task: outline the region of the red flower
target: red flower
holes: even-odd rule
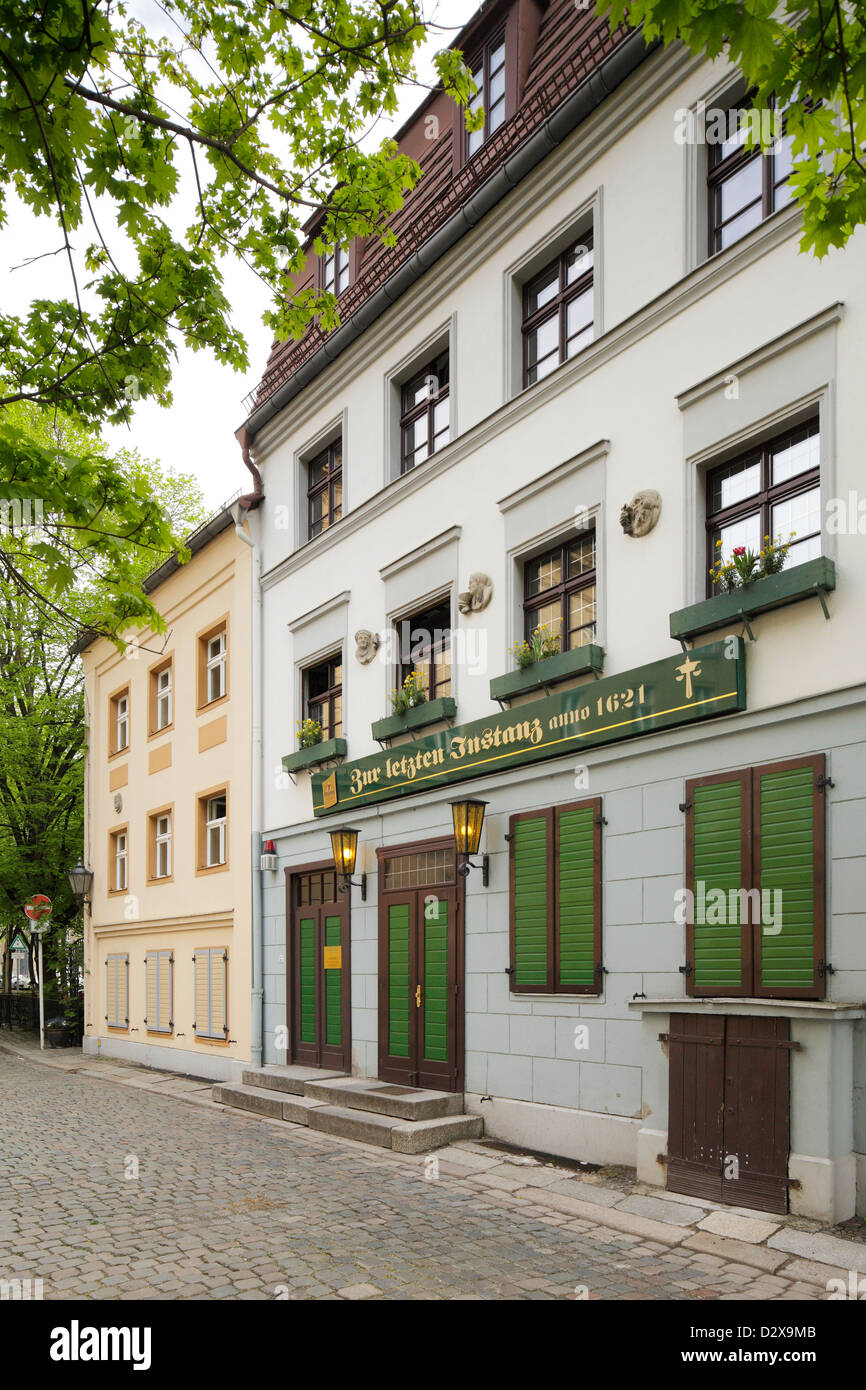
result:
[[[746,552],[744,546],[734,548],[732,552],[734,556],[743,556]]]

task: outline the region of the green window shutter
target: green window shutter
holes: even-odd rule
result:
[[[824,763],[823,757],[755,770],[755,819],[758,832],[756,886],[761,892],[761,923],[756,936],[758,994],[823,996],[823,978],[817,975],[816,963],[824,954],[824,799],[816,784]]]
[[[595,967],[600,964],[600,826],[596,823],[600,813],[600,803],[593,802],[583,806],[558,810],[556,815],[558,916],[556,942],[557,985],[561,988],[584,992],[595,991],[599,984]]]
[[[409,918],[410,910],[408,902],[389,905],[388,912],[388,966],[389,970],[388,1017],[388,1054],[393,1056],[410,1057],[409,1037],[410,987],[409,972]]]
[[[448,1061],[448,902],[441,899],[425,903],[423,913],[424,943],[424,986],[423,990],[424,1026],[423,1058],[438,1061]]]
[[[686,802],[691,804],[687,826],[687,886],[693,895],[689,926],[688,956],[693,972],[688,978],[690,992],[698,994],[747,993],[749,988],[750,964],[743,942],[749,938],[749,928],[740,921],[739,910],[731,914],[730,903],[740,904],[738,893],[751,884],[750,845],[750,774],[748,770],[727,776],[686,783]]]
[[[315,918],[301,918],[299,923],[300,943],[300,1021],[299,1034],[302,1042],[316,1043],[316,987],[315,954],[316,927]]]
[[[342,968],[338,969],[328,969],[323,971],[325,987],[325,1041],[327,1045],[339,1046],[342,1042]],[[326,916],[324,928],[324,946],[338,947],[342,945],[342,921],[340,916]]]
[[[553,903],[552,865],[553,857],[552,835],[553,823],[552,811],[546,810],[536,813],[522,813],[511,818],[510,833],[512,935],[512,987],[519,990],[547,989],[552,985],[548,946],[551,934]]]

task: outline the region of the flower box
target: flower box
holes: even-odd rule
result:
[[[824,556],[815,559],[754,581],[748,585],[712,597],[670,614],[670,636],[676,640],[688,639],[744,618],[748,618],[817,595],[821,596],[836,587],[834,562]]]
[[[456,703],[452,697],[443,697],[438,699],[424,702],[409,709],[402,713],[396,713],[374,722],[371,727],[373,738],[379,741],[383,741],[401,733],[428,726],[434,723],[453,718],[456,713]]]
[[[536,661],[529,666],[490,680],[490,694],[492,699],[502,702],[522,694],[544,689],[572,678],[594,672],[600,672],[603,666],[604,650],[599,646],[591,644]]]
[[[293,773],[313,768],[323,763],[339,758],[344,758],[347,751],[347,745],[345,740],[341,738],[334,738],[297,751],[282,758],[283,769],[288,773]]]

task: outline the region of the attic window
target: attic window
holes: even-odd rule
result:
[[[350,276],[349,252],[347,248],[338,246],[322,257],[322,280],[323,288],[339,297],[348,288]]]
[[[473,112],[483,105],[485,114],[483,129],[467,133],[467,157],[472,158],[485,142],[506,119],[506,47],[504,34],[500,33],[496,38],[488,43],[471,66],[473,78],[478,89],[468,107]]]

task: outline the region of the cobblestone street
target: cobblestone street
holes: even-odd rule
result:
[[[477,1145],[444,1151],[438,1180],[425,1180],[425,1160],[364,1147],[285,1124],[265,1122],[215,1108],[199,1094],[201,1104],[42,1065],[0,1051],[0,1169],[4,1177],[0,1207],[0,1278],[42,1278],[46,1299],[259,1299],[288,1298],[483,1299],[569,1299],[581,1285],[595,1299],[826,1298],[817,1281],[796,1283],[796,1271],[774,1273],[580,1220],[569,1213],[536,1204],[519,1167],[512,1182],[490,1171],[502,1157],[483,1158]]]

